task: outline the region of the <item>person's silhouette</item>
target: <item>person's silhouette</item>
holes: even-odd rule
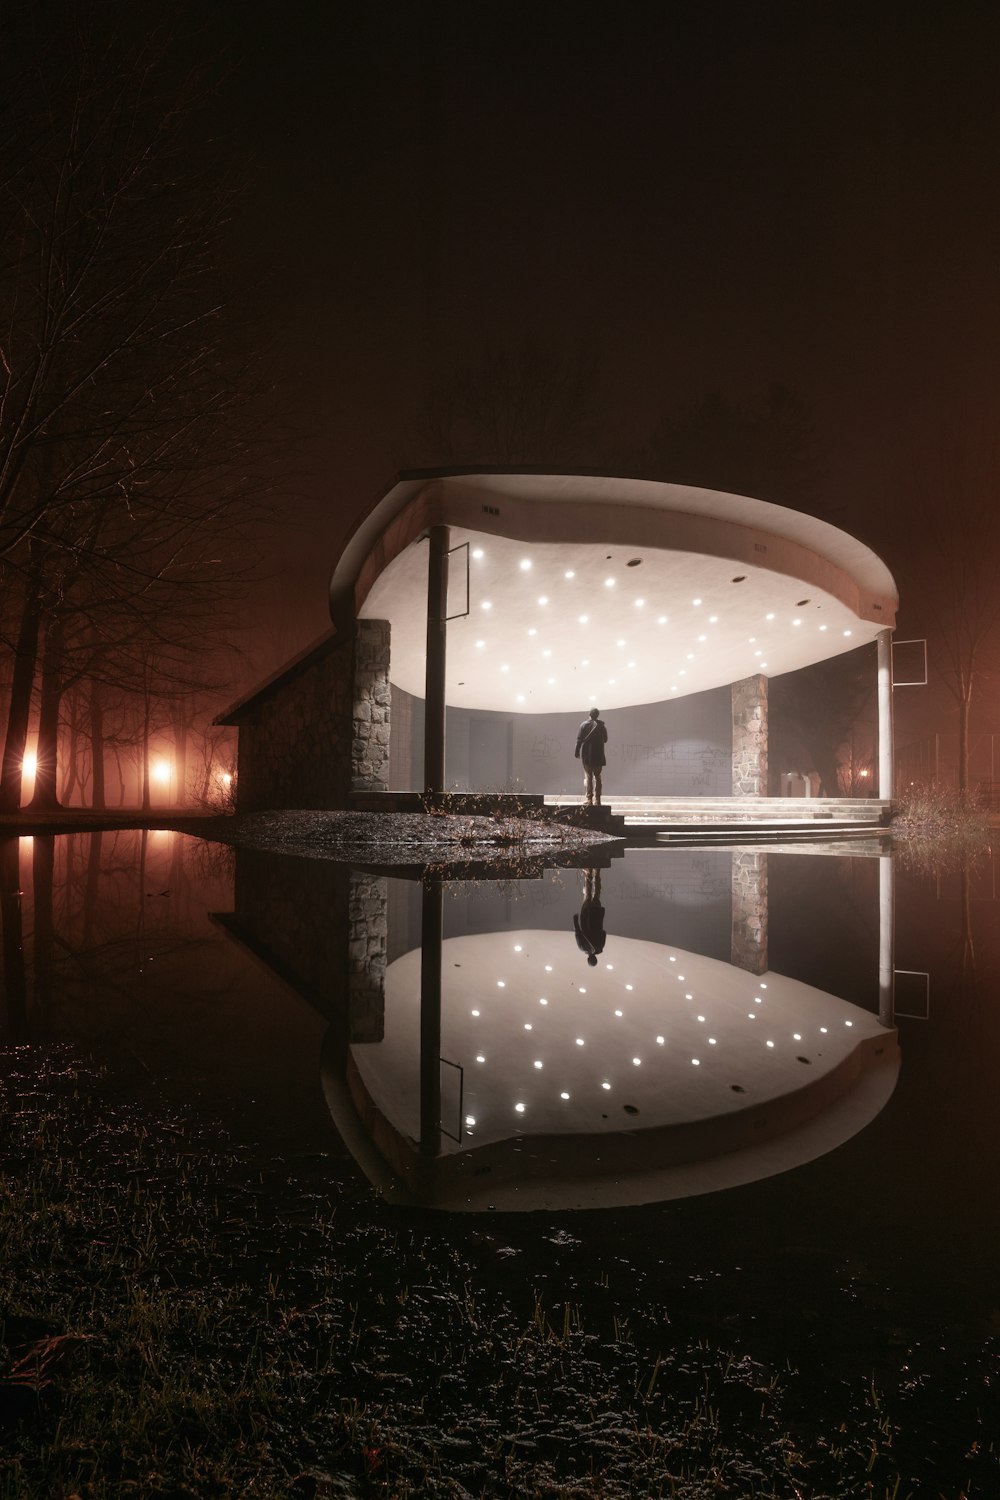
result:
[[[599,954],[603,952],[606,940],[604,927],[605,909],[601,904],[601,877],[599,869],[585,869],[584,896],[579,915],[574,914],[574,928],[577,945],[587,956],[587,964],[596,967]]]

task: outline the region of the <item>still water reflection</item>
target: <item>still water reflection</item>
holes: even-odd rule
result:
[[[988,1065],[995,1033],[993,924],[976,949],[972,909],[995,910],[993,865],[949,877],[903,877],[896,901],[888,858],[737,850],[632,850],[601,868],[555,870],[521,881],[398,878],[320,860],[214,846],[170,832],[131,832],[8,840],[1,845],[6,1040],[73,1040],[134,1063],[168,1089],[253,1108],[270,1129],[337,1136],[388,1198],[463,1210],[597,1208],[710,1193],[802,1167],[859,1136],[887,1173],[899,1171],[898,1110],[881,1119],[902,1075],[902,1111],[920,1111],[910,1127],[921,1140],[965,1069],[969,1078],[949,1102],[968,1112],[971,1079]],[[917,1101],[930,1071],[936,1093]]]
[[[532,879],[443,883],[253,850],[230,851],[170,833],[123,833],[0,842],[4,1049],[35,1043],[69,1042],[126,1071],[128,1088],[186,1102],[270,1148],[290,1183],[307,1151],[347,1261],[357,1240],[356,1287],[370,1279],[368,1241],[420,1251],[420,1294],[436,1260],[455,1255],[477,1296],[509,1295],[525,1325],[533,1296],[583,1303],[586,1323],[619,1348],[619,1318],[661,1316],[664,1347],[711,1344],[797,1374],[796,1408],[826,1455],[840,1451],[845,1410],[889,1389],[902,1471],[928,1479],[898,1493],[995,1495],[967,1479],[995,1433],[1000,1286],[997,1077],[1000,1057],[1000,887],[994,858],[945,873],[909,870],[860,853],[636,850],[598,870],[549,870]],[[578,1215],[488,1214],[496,1209],[583,1206]],[[421,1213],[420,1202],[479,1214]],[[389,1206],[363,1184],[362,1171],[377,1183]]]

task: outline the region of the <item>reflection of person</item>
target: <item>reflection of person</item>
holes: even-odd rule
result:
[[[599,716],[599,711],[596,707],[591,709],[589,718],[579,727],[574,755],[581,759],[584,771],[584,805],[601,805],[602,779],[602,770],[606,763],[604,748],[607,741],[607,729]]]
[[[587,869],[585,873],[584,896],[579,915],[575,914],[573,919],[577,945],[587,956],[587,964],[596,967],[599,954],[603,952],[606,940],[604,926],[605,908],[600,904],[601,890],[600,869]]]

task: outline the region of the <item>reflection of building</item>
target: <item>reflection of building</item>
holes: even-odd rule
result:
[[[892,576],[873,552],[826,522],[757,500],[668,484],[606,477],[481,471],[411,473],[394,482],[356,527],[334,571],[330,594],[334,633],[228,712],[223,721],[240,726],[240,808],[346,806],[351,793],[418,788],[494,789],[515,783],[530,791],[558,793],[570,786],[575,728],[592,703],[613,716],[608,779],[618,794],[767,795],[768,679],[873,641],[879,642],[880,797],[891,796],[890,640],[897,600]]]
[[[237,854],[236,912],[225,924],[328,1016],[331,1025],[324,1056],[324,1086],[333,1118],[359,1164],[388,1194],[452,1209],[597,1207],[710,1192],[777,1173],[826,1153],[866,1126],[884,1105],[897,1081],[898,1053],[891,1009],[892,886],[880,886],[879,1006],[876,1014],[767,968],[767,869],[758,857],[718,849],[710,858],[730,883],[729,936],[706,928],[708,953],[669,939],[661,912],[697,912],[671,898],[650,902],[651,884],[635,878],[656,868],[656,853],[637,853],[632,875],[619,863],[603,878],[609,937],[596,967],[582,965],[572,926],[550,902],[510,904],[508,891],[483,884],[452,891],[438,878],[401,882],[317,860],[282,860],[243,850]],[[699,905],[718,911],[720,890],[701,871]],[[562,889],[568,910],[579,901],[578,876]],[[649,913],[637,926],[631,906]]]

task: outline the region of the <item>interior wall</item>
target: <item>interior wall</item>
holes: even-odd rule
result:
[[[606,795],[723,796],[731,794],[731,693],[727,687],[673,701],[613,710],[604,717],[609,735],[604,783]],[[586,714],[509,714],[448,708],[446,718],[446,781],[449,789],[479,791],[505,789],[577,796],[583,774],[573,754],[577,731]],[[422,765],[424,702],[393,685],[390,754],[390,789],[397,790],[419,789],[423,785]]]

